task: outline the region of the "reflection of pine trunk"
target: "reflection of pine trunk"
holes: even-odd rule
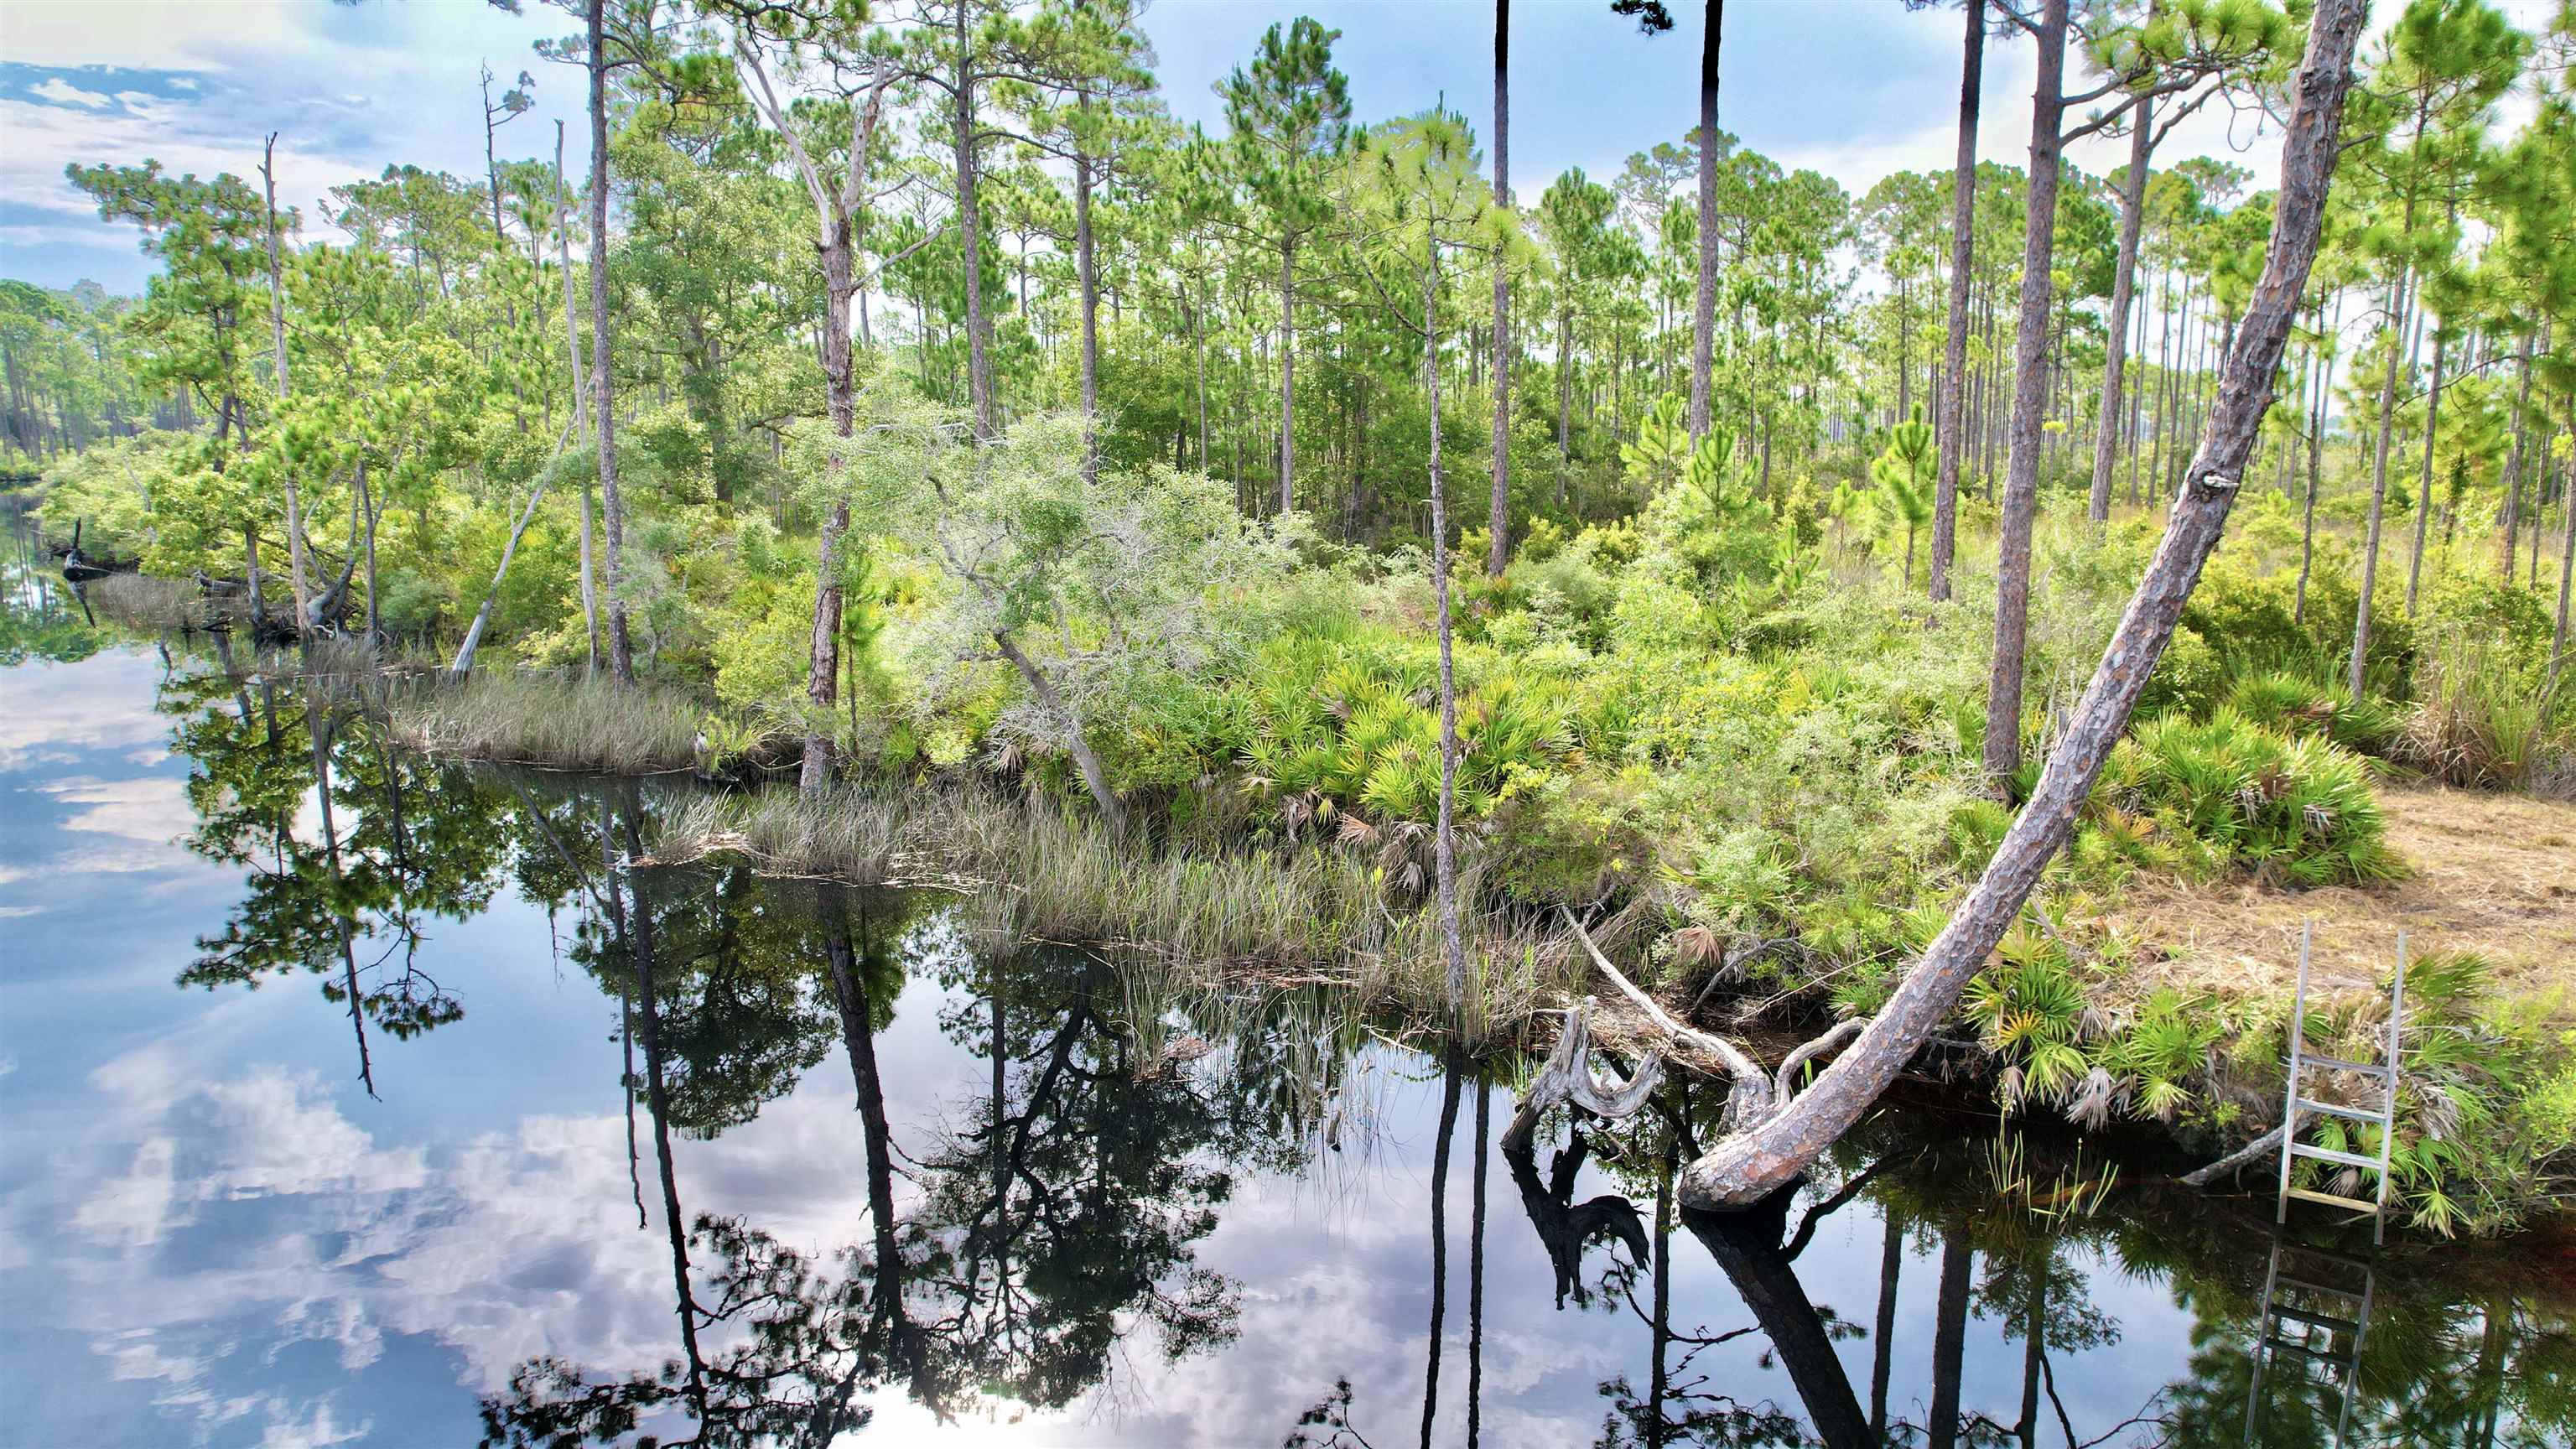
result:
[[[1829,1449],[1864,1449],[1873,1442],[1856,1398],[1843,1371],[1821,1313],[1808,1298],[1780,1244],[1792,1191],[1782,1191],[1754,1207],[1730,1215],[1688,1214],[1685,1220],[1710,1252],[1757,1319],[1792,1380],[1820,1442]]]
[[[1950,1449],[1957,1439],[1966,1324],[1968,1317],[1972,1252],[1962,1224],[1945,1224],[1936,1314],[1933,1369],[1934,1383],[1927,1429],[1929,1449]]]
[[[1451,1143],[1457,1120],[1461,1082],[1460,1058],[1454,1044],[1446,1056],[1443,1080],[1443,1102],[1432,1173],[1430,1207],[1432,1256],[1430,1317],[1427,1365],[1421,1425],[1421,1444],[1429,1449],[1436,1412],[1445,1307],[1445,1195]]]
[[[1663,1406],[1669,1391],[1667,1353],[1670,1342],[1671,1234],[1673,1226],[1674,1184],[1679,1168],[1679,1149],[1677,1141],[1668,1140],[1657,1188],[1654,1230],[1650,1381],[1647,1424],[1649,1445],[1659,1449],[1669,1435]]]
[[[854,1083],[865,1148],[875,1256],[876,1297],[871,1309],[872,1330],[892,1332],[897,1355],[918,1382],[922,1369],[917,1332],[906,1313],[902,1293],[903,1273],[892,1202],[890,1129],[874,1046],[874,1009],[860,968],[872,949],[868,916],[861,911],[855,951],[845,914],[845,895],[839,887],[824,886],[822,904],[832,985]]]
[[[326,863],[334,895],[330,907],[345,974],[344,983],[357,1049],[362,1084],[371,1098],[376,1097],[364,1024],[364,1015],[350,922],[339,899],[342,874],[332,799],[332,785],[329,764],[333,727],[316,691],[307,695],[308,723],[311,735],[317,798],[324,839]]]
[[[706,1414],[705,1364],[698,1343],[697,1306],[692,1295],[687,1226],[678,1194],[669,1130],[669,1108],[654,970],[654,926],[644,873],[630,869],[626,883],[634,897],[628,923],[644,1058],[647,1105],[650,1115],[686,1365],[688,1395],[702,1425]],[[628,860],[640,860],[644,854],[632,805],[620,818]],[[619,889],[613,874],[608,884],[612,894]]]
[[[2018,1433],[2023,1449],[2036,1449],[2038,1399],[2043,1363],[2048,1255],[2043,1244],[2025,1255],[2025,1270],[2029,1277],[2026,1293],[2023,1332],[2025,1340],[2024,1384]]]
[[[1898,1292],[1904,1256],[1903,1226],[1892,1209],[1885,1214],[1879,1303],[1873,1340],[1873,1362],[1870,1419],[1871,1443],[1881,1443],[1885,1440],[1887,1396],[1890,1382],[1892,1351]]]
[[[1480,1067],[1476,1084],[1475,1117],[1476,1154],[1473,1172],[1470,1260],[1469,1353],[1467,1449],[1477,1449],[1480,1438],[1481,1363],[1484,1257],[1484,1234],[1487,1211],[1487,1189],[1490,1148],[1490,1090]]]

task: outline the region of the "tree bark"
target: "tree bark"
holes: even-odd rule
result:
[[[2448,342],[2444,327],[2433,323],[2434,351],[2427,403],[2426,428],[2419,478],[2419,497],[2410,559],[2405,607],[2409,620],[2416,614],[2430,519],[2433,512],[2433,475]]]
[[[2530,334],[2526,331],[2519,343],[2520,380],[2514,411],[2513,443],[2508,468],[2510,484],[2505,514],[2505,546],[2502,565],[2502,580],[2509,585],[2513,582],[2515,561],[2518,553],[2525,473],[2524,464],[2529,415],[2533,349]]]
[[[2153,98],[2141,99],[2132,122],[2130,157],[2121,196],[2122,223],[2119,235],[2112,300],[2106,313],[2106,360],[2096,428],[2095,455],[2088,502],[2088,519],[2098,527],[2107,522],[2118,437],[2117,421],[2122,401],[2127,340],[2126,332],[2143,227],[2143,204],[2152,140]]]
[[[974,71],[971,64],[970,5],[959,0],[953,24],[957,53],[954,71],[956,197],[963,273],[968,349],[968,389],[975,436],[980,441],[990,440],[998,430],[980,264],[981,224],[978,195],[978,163],[974,129]]]
[[[2392,284],[2390,306],[2392,337],[2381,390],[2374,454],[2372,490],[2357,603],[2355,629],[2347,675],[2347,691],[2357,700],[2363,692],[2387,488],[2387,472],[2399,369],[2406,360],[2406,329],[2411,269],[2403,267]],[[2413,206],[2410,197],[2401,230],[2411,232]]]
[[[267,137],[262,166],[266,208],[266,244],[274,354],[274,387],[282,406],[290,391],[289,371],[273,163],[276,132]],[[281,451],[281,472],[285,495],[290,563],[290,580],[298,632],[304,631],[309,600],[307,559],[300,504],[300,493],[294,462]]]
[[[1499,247],[1493,259],[1491,473],[1487,576],[1501,579],[1508,563],[1508,500],[1511,348],[1508,316],[1510,297],[1507,253]],[[1496,210],[1507,213],[1511,204],[1508,182],[1508,47],[1510,0],[1495,0],[1494,45],[1494,168],[1493,197]]]
[[[1952,596],[1950,574],[1955,556],[1956,522],[1968,385],[1967,350],[1973,247],[1975,156],[1980,109],[1982,50],[1985,29],[1984,0],[1965,0],[1966,21],[1954,180],[1952,258],[1944,355],[1935,504],[1928,570],[1929,599],[1943,602]]]
[[[1954,1008],[1966,985],[2019,914],[2046,863],[2065,847],[2078,812],[2127,722],[2223,529],[2241,471],[2252,451],[2278,362],[2315,255],[2364,0],[2317,0],[2283,148],[2275,223],[2264,266],[2222,378],[2218,401],[2188,485],[2171,511],[2163,540],[2034,791],[1968,896],[1856,1042],[1787,1108],[1720,1141],[1684,1173],[1684,1202],[1702,1208],[1748,1206],[1790,1181],[1857,1120]]]
[[[1090,744],[1077,714],[1067,706],[1049,677],[1017,644],[1007,631],[996,631],[994,635],[999,652],[1019,671],[1046,710],[1062,721],[1068,732],[1069,747],[1083,780],[1115,837],[1125,834],[1125,815]]]
[[[597,436],[597,466],[604,508],[605,578],[608,601],[611,674],[616,684],[630,686],[635,682],[627,607],[621,588],[624,514],[616,464],[607,252],[608,248],[609,168],[604,13],[607,0],[589,0],[587,15],[589,101],[591,132],[591,233],[589,254],[592,321],[592,410]]]
[[[1716,193],[1720,67],[1723,0],[1706,0],[1704,38],[1699,71],[1699,94],[1697,228],[1698,267],[1694,317],[1694,346],[1688,431],[1694,444],[1707,436],[1711,426],[1715,308],[1718,279],[1718,243]]]
[[[1294,262],[1295,246],[1292,240],[1282,245],[1279,283],[1282,312],[1280,339],[1280,421],[1278,497],[1279,512],[1284,515],[1294,509],[1293,474],[1294,452],[1293,419],[1295,372]]]
[[[2044,0],[2037,38],[2038,52],[2016,346],[2008,476],[2000,510],[1997,601],[1983,751],[1984,768],[1991,788],[2008,793],[2021,760],[2019,735],[2026,657],[2028,604],[2046,395],[2045,350],[2051,296],[2054,226],[2062,147],[2063,79],[2069,0]]]
[[[1463,1027],[1466,981],[1457,875],[1454,822],[1459,745],[1453,651],[1453,621],[1449,570],[1448,525],[1441,449],[1439,341],[1436,304],[1439,285],[1437,226],[1426,229],[1426,253],[1423,277],[1423,328],[1430,427],[1428,468],[1432,530],[1438,660],[1440,777],[1435,836],[1435,883],[1443,942],[1449,1006],[1453,1027]]]
[[[569,228],[563,176],[564,122],[556,121],[555,210],[559,263],[563,273],[564,307],[575,437],[588,432],[587,391],[577,323],[576,294],[569,252]],[[587,645],[587,668],[596,670],[599,650],[592,516],[594,479],[583,480],[580,514],[580,589]]]
[[[1079,292],[1080,332],[1080,401],[1084,431],[1084,455],[1081,468],[1086,485],[1097,484],[1099,460],[1097,429],[1099,348],[1097,323],[1098,295],[1094,230],[1092,220],[1093,158],[1078,147],[1074,156],[1076,266]],[[1082,110],[1089,111],[1088,93],[1080,99]]]

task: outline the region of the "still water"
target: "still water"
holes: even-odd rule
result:
[[[1918,1086],[1856,1134],[1794,1199],[1740,1220],[1681,1215],[1669,1195],[1682,1130],[1708,1135],[1715,1093],[1676,1095],[1617,1131],[1547,1126],[1532,1157],[1500,1152],[1515,1065],[1430,1056],[1343,1019],[1310,993],[1182,1000],[1153,971],[1056,947],[993,949],[946,894],[841,891],[729,869],[633,867],[669,788],[434,766],[384,750],[291,667],[136,641],[90,625],[62,586],[20,572],[0,628],[0,1342],[9,1397],[0,1443],[47,1446],[578,1443],[2096,1445],[2565,1445],[2576,1430],[2576,1272],[2564,1232],[2469,1249],[2272,1236],[2267,1197],[2205,1197],[2171,1186],[2172,1159],[2002,1131],[1976,1104]],[[2270,1330],[2313,1350],[2255,1355],[2274,1269],[2351,1293],[2277,1287]]]

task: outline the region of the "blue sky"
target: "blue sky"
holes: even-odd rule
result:
[[[66,162],[162,160],[173,171],[254,173],[263,135],[280,131],[280,194],[319,226],[314,200],[395,160],[475,176],[483,169],[477,73],[486,62],[503,79],[534,72],[536,109],[501,132],[504,155],[551,154],[554,119],[571,121],[570,164],[583,164],[579,73],[536,58],[531,44],[578,28],[571,16],[538,2],[515,18],[471,0],[379,0],[353,7],[312,0],[10,0],[0,12],[0,274],[57,285],[91,277],[118,291],[137,290],[151,269],[129,228],[105,224],[61,175]],[[1892,170],[1947,166],[1953,148],[1961,22],[1954,6],[1910,13],[1894,0],[1738,0],[1727,11],[1721,124],[1785,165],[1823,170],[1857,195]],[[1527,199],[1569,165],[1606,178],[1634,151],[1681,136],[1693,121],[1700,7],[1682,0],[1677,30],[1651,40],[1608,12],[1607,0],[1517,0],[1514,9],[1512,156],[1515,189]],[[1305,12],[1344,32],[1335,50],[1362,120],[1409,112],[1442,95],[1485,135],[1491,111],[1491,6],[1481,0],[1373,0],[1297,5],[1255,0],[1162,0],[1146,14],[1165,97],[1179,116],[1223,127],[1211,85],[1246,56],[1266,25]],[[1981,155],[2015,164],[2025,156],[2032,63],[2028,44],[2001,39],[1988,45]],[[2196,118],[2163,155],[2224,154],[2268,180],[2276,139],[2221,111]],[[2121,146],[2100,142],[2075,154],[2094,170],[2117,164]],[[2506,0],[2518,23],[2536,28],[2548,0]]]

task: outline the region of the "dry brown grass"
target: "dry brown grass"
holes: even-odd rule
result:
[[[2405,879],[2365,886],[2295,890],[2238,879],[2196,884],[2166,880],[2133,882],[2104,920],[2130,939],[2159,944],[2171,953],[2162,961],[2143,963],[2142,975],[2189,988],[2290,992],[2294,985],[2301,922],[2315,920],[2314,978],[2330,990],[2367,988],[2388,969],[2399,929],[2407,931],[2411,951],[2474,950],[2495,963],[2494,987],[2508,996],[2560,991],[2576,999],[2576,803],[2438,786],[2387,786],[2382,789],[2389,842],[2411,869]],[[2561,1000],[2560,1012],[2576,1013],[2576,1000]]]

